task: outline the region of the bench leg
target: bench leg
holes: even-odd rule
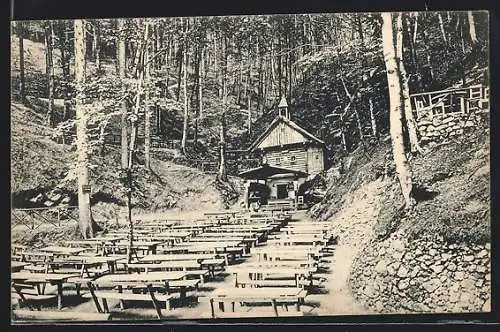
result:
[[[296,303],[296,310],[299,311],[300,311],[300,305],[301,301],[299,298]]]
[[[120,309],[123,310],[125,309],[125,305],[124,301],[120,299],[119,301],[120,305]],[[118,287],[118,291],[119,293],[123,293],[123,289],[121,285],[119,286]]]
[[[180,288],[180,300],[182,304],[184,304],[186,300],[186,287],[182,286]]]
[[[57,292],[58,308],[59,310],[62,309],[62,295],[63,291],[62,282],[59,282],[57,285]]]
[[[231,302],[231,306],[232,312],[235,312],[235,302],[233,302],[235,301]]]
[[[102,310],[98,300],[95,294],[94,289],[94,285],[90,282],[88,282],[87,285],[88,287],[95,304],[97,312],[100,313],[102,313]]]
[[[107,300],[106,298],[102,298],[102,301],[103,309],[105,313],[109,313],[109,309],[108,305]]]
[[[214,304],[214,300],[212,299],[210,299],[211,313],[212,318],[215,318]]]
[[[147,290],[149,293],[158,317],[158,319],[162,319],[162,316],[161,309],[157,300],[156,299],[151,285],[147,285]]]
[[[278,317],[278,313],[276,300],[274,299],[273,298],[272,303],[273,309],[276,317]]]
[[[219,302],[219,308],[223,313],[224,311],[225,308],[224,307],[224,302]]]
[[[168,312],[169,310],[170,312],[171,308],[170,300],[166,300],[165,303],[166,301],[165,308]]]
[[[77,296],[80,296],[81,285],[82,284],[78,283],[74,286],[76,287],[76,292]]]

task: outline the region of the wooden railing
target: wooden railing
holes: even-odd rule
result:
[[[410,95],[411,104],[417,115],[417,119],[426,118],[431,118],[436,115],[440,114],[455,113],[468,113],[480,110],[489,110],[489,86],[476,85],[470,87],[420,93],[417,93]]]
[[[50,224],[57,227],[61,226],[61,222],[72,220],[78,222],[78,206],[57,206],[55,207],[25,208],[15,209],[11,209],[11,224],[12,228],[23,226],[31,230],[34,230],[45,224]]]

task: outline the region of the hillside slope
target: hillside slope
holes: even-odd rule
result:
[[[393,164],[389,139],[368,151],[359,150],[325,173],[324,178],[327,187],[325,198],[311,209],[311,215],[320,219],[331,220],[339,236],[338,261],[345,265],[341,270],[349,269],[335,283],[348,286],[350,295],[361,306],[370,311],[382,313],[437,312],[477,312],[490,310],[491,285],[490,170],[489,156],[490,152],[488,124],[483,123],[466,135],[426,146],[424,154],[410,159],[418,202],[412,211],[406,211]]]
[[[55,206],[62,203],[77,206],[76,185],[74,170],[76,154],[73,146],[56,143],[50,139],[51,129],[43,125],[43,117],[32,108],[13,102],[11,109],[11,186],[12,204],[14,208],[24,208],[48,206]],[[232,189],[238,190],[238,185],[233,179],[223,190],[213,174],[207,174],[192,168],[152,158],[152,172],[146,172],[141,166],[135,170],[136,186],[133,196],[134,213],[162,211],[173,209],[177,211],[210,210],[222,209],[234,202],[238,192],[226,193]],[[125,192],[119,176],[119,150],[115,147],[107,146],[102,156],[91,155],[89,176],[92,189],[91,201],[93,217],[99,222],[117,218],[125,220]]]

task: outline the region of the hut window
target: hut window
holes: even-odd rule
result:
[[[276,158],[276,162],[277,164],[281,163],[281,158],[279,157]]]
[[[290,159],[290,164],[294,165],[295,163],[296,165],[296,157],[295,156],[291,156]]]

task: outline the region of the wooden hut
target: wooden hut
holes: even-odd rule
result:
[[[325,143],[290,120],[286,99],[283,97],[279,105],[279,115],[268,127],[264,132],[249,148],[249,153],[257,153],[261,159],[261,166],[240,173],[239,175],[246,180],[246,189],[245,202],[247,206],[258,200],[260,204],[279,205],[295,205],[302,202],[302,197],[298,195],[300,186],[310,177],[324,170],[325,166]]]

